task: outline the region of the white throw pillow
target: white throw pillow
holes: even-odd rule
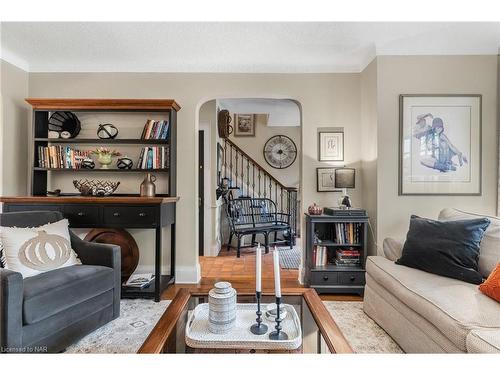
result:
[[[383,244],[383,251],[386,258],[392,261],[395,261],[399,259],[402,255],[402,251],[404,244],[405,240],[397,240],[389,237],[384,239]]]
[[[57,222],[44,225],[39,227],[33,228],[0,227],[0,234],[3,244],[6,263],[4,268],[21,273],[24,278],[34,276],[41,273],[64,267],[81,264],[81,263],[71,246],[70,236],[68,228],[68,220],[64,219]]]

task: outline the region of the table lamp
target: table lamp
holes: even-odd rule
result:
[[[351,208],[352,206],[350,198],[347,194],[347,189],[350,188],[350,189],[355,188],[355,168],[336,168],[335,171],[335,188],[339,188],[343,189],[343,196],[341,199],[341,206],[345,206],[347,208]]]

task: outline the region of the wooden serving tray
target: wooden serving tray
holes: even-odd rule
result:
[[[270,340],[269,335],[274,329],[275,323],[263,319],[263,323],[268,326],[268,332],[263,335],[255,335],[250,332],[250,327],[255,323],[257,306],[256,304],[237,304],[237,313],[235,327],[227,333],[219,334],[215,334],[209,331],[208,326],[208,319],[209,309],[208,302],[197,306],[191,313],[186,326],[185,339],[187,346],[194,349],[198,352],[208,352],[205,350],[222,349],[240,350],[265,351],[295,351],[301,347],[302,343],[302,336],[300,320],[296,311],[291,305],[285,304],[283,306],[287,312],[286,318],[282,321],[283,330],[288,336],[288,340]],[[261,304],[261,309],[266,306]]]

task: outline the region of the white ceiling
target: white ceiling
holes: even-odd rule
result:
[[[459,55],[498,54],[500,45],[500,23],[391,23],[361,22],[343,23],[339,22],[317,23],[202,23],[173,22],[153,23],[106,23],[102,22],[48,23],[33,22],[5,23],[1,24],[1,58],[32,72],[84,72],[99,71],[110,72],[277,72],[289,73],[304,72],[359,72],[377,55]]]

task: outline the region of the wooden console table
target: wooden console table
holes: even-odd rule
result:
[[[41,210],[60,211],[68,220],[71,228],[146,228],[155,230],[155,283],[148,287],[143,289],[122,288],[122,298],[152,298],[156,301],[160,300],[161,294],[165,287],[174,281],[175,271],[175,207],[178,197],[149,197],[127,196],[91,197],[73,196],[55,197],[33,196],[25,196],[21,197],[0,197],[0,202],[3,202],[3,212],[12,212]],[[170,274],[161,274],[162,242],[162,228],[171,225],[171,267]]]

